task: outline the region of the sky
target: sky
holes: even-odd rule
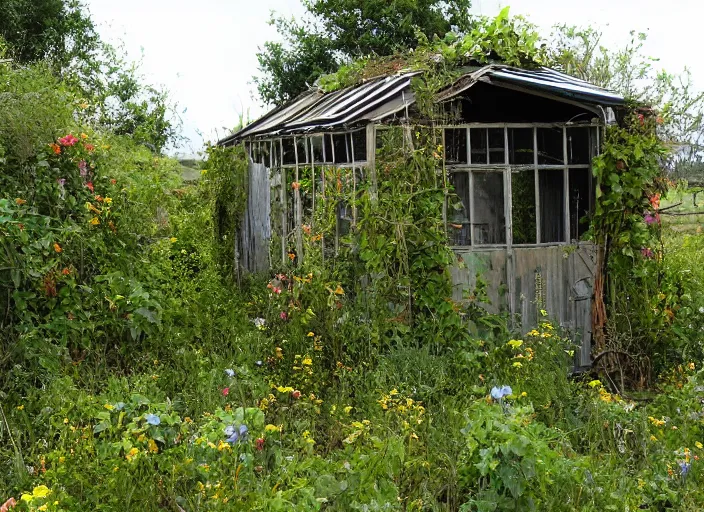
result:
[[[125,0],[87,0],[87,4],[100,33],[107,42],[123,45],[129,59],[141,62],[141,72],[148,82],[168,90],[183,124],[183,135],[187,140],[176,149],[175,154],[196,155],[207,141],[214,141],[228,134],[228,130],[238,124],[241,115],[252,121],[268,110],[257,97],[252,78],[257,72],[256,53],[265,41],[279,39],[275,29],[267,23],[273,11],[286,17],[300,17],[304,11],[299,0]],[[680,72],[686,65],[690,69],[697,89],[704,89],[704,60],[700,56],[701,19],[704,14],[704,3],[699,0],[583,0],[473,0],[472,11],[494,17],[503,6],[510,5],[512,14],[521,14],[546,31],[557,23],[596,26],[604,32],[603,44],[618,49],[630,40],[630,31],[647,32],[646,54],[659,58],[658,66],[671,72]]]

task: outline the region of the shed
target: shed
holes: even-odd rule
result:
[[[571,334],[580,348],[574,359],[577,367],[589,366],[591,358],[593,284],[596,265],[596,246],[581,239],[588,227],[595,200],[591,161],[599,152],[604,126],[614,123],[625,101],[620,95],[552,69],[522,69],[500,64],[466,68],[460,78],[434,98],[444,113],[441,125],[444,169],[458,201],[446,207],[448,242],[464,264],[452,269],[454,293],[457,300],[474,287],[477,273],[487,282],[492,303],[484,305],[490,312],[508,311],[526,333],[537,325],[543,310]],[[275,259],[287,260],[287,244],[295,243],[300,252],[300,232],[304,222],[304,210],[314,206],[316,174],[332,167],[349,171],[352,188],[361,180],[368,180],[373,194],[376,182],[375,159],[382,131],[391,125],[409,126],[418,119],[411,82],[418,72],[402,72],[379,77],[328,94],[314,88],[219,142],[222,146],[244,143],[250,158],[250,209],[259,211],[256,222],[246,215],[241,244],[245,268],[255,271],[268,268]],[[338,212],[339,233],[356,222],[356,211],[342,206]],[[284,185],[307,177],[312,181],[313,192],[308,198]]]

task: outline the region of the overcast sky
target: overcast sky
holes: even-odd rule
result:
[[[254,119],[265,111],[255,95],[251,78],[257,71],[256,51],[265,41],[278,38],[275,30],[267,24],[272,10],[284,16],[299,16],[304,12],[299,0],[108,0],[86,0],[102,36],[113,44],[122,41],[130,59],[142,61],[142,71],[148,81],[169,90],[183,122],[183,134],[191,140],[178,149],[184,154],[197,153],[206,141],[227,135],[227,128],[236,125],[241,113]],[[686,66],[690,68],[698,88],[704,88],[704,61],[701,57],[701,20],[704,14],[704,3],[699,0],[594,0],[585,1],[562,0],[473,0],[473,12],[495,16],[503,5],[511,5],[511,14],[522,14],[546,30],[556,23],[599,26],[604,32],[606,45],[617,47],[629,41],[629,30],[647,31],[649,35],[646,49],[649,55],[660,58],[659,66],[671,72],[680,71]]]

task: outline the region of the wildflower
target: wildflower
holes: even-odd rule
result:
[[[688,365],[688,368],[693,371],[694,369],[695,371],[695,364],[694,362],[690,362]]]
[[[285,387],[279,386],[275,388],[281,393],[292,393],[294,390],[294,388],[290,387]]]
[[[53,143],[49,145],[53,152],[57,155],[61,153],[61,147],[58,145],[54,143]]]
[[[651,441],[655,442],[659,439],[654,435],[651,435],[650,438]]]
[[[312,359],[309,357],[307,357],[302,360],[302,364],[308,366],[312,365]]]
[[[81,160],[78,165],[81,177],[86,177],[88,173],[87,164],[86,160]]]
[[[294,390],[291,394],[291,396],[295,399],[299,399],[301,395],[301,392],[298,390]]]
[[[302,228],[304,232],[306,235],[310,235],[311,233],[311,226],[309,225],[303,225]]]
[[[57,180],[57,184],[58,184],[60,188],[63,188],[65,186],[66,180],[65,178],[58,178]]]
[[[512,366],[516,368],[520,368],[522,367],[522,363],[517,361],[513,363]]]
[[[276,358],[281,359],[283,358],[283,353],[281,347],[276,347],[275,350]]]
[[[87,151],[90,152],[94,151],[95,150],[95,146],[91,144],[85,144],[84,146]]]
[[[81,133],[80,135],[81,139],[86,140],[88,137],[88,135],[84,133]]]
[[[94,186],[92,182],[90,181],[85,184],[86,188],[87,188],[92,192],[90,193],[94,192]]]
[[[659,221],[659,217],[656,213],[656,216],[652,216],[650,212],[646,212],[643,219],[644,221],[647,225],[651,225]]]
[[[226,388],[222,389],[222,395],[224,396],[228,396],[229,392],[229,387],[224,387]]]
[[[653,416],[649,416],[648,418],[651,423],[657,427],[663,426],[666,422],[664,419],[659,420],[659,419],[654,418]]]
[[[10,497],[5,503],[0,506],[0,512],[8,512],[10,508],[16,507],[17,503],[15,499],[16,498]]]
[[[523,343],[523,341],[521,340],[517,340],[513,339],[509,341],[508,342],[507,344],[513,348],[516,349],[522,345]]]
[[[282,311],[279,316],[280,316],[281,319],[285,321],[286,320],[288,319],[288,316],[286,312],[284,311]]]
[[[149,439],[148,442],[148,449],[150,453],[158,453],[158,447],[155,442],[154,439]]]
[[[347,414],[349,414],[353,407],[351,406],[347,406],[345,407],[344,407],[343,411]]]
[[[345,293],[343,289],[340,285],[338,285],[335,290],[334,293],[337,295],[342,295]]]
[[[261,360],[257,360],[256,362],[255,360],[255,365],[259,367],[263,366],[263,361]]]
[[[701,442],[697,441],[696,443],[695,441],[695,447],[699,449],[700,449],[704,448],[704,446]]]
[[[290,261],[294,261],[296,257],[295,253],[289,251],[288,256],[290,260]]]
[[[262,451],[264,447],[265,443],[265,439],[263,438],[257,438],[255,442],[255,446],[257,450],[258,451]]]
[[[54,249],[56,253],[60,253],[62,252],[62,248],[61,247],[58,243],[54,243],[53,246]]]
[[[78,140],[76,137],[71,134],[69,134],[66,136],[58,139],[59,144],[63,146],[67,147],[75,145]]]
[[[686,478],[687,473],[688,473],[691,466],[691,464],[687,462],[681,461],[679,463],[681,476]]]
[[[602,385],[603,384],[599,381],[601,380],[593,380],[588,383],[588,385],[592,388],[601,387]]]
[[[110,182],[113,186],[114,185],[117,183],[117,180],[115,179],[111,179]]]
[[[512,394],[512,388],[509,386],[503,386],[501,387],[493,387],[490,393],[492,398],[496,400],[500,400],[504,397],[508,396]]]
[[[224,370],[224,371],[228,377],[233,378],[235,375],[235,371],[232,369],[228,369],[230,368]]]
[[[225,430],[225,435],[229,437],[225,441],[231,444],[234,444],[241,440],[245,440],[247,436],[248,432],[248,427],[242,423],[237,429],[234,425],[228,426]]]
[[[152,414],[147,414],[145,418],[147,423],[152,426],[156,426],[160,425],[161,421],[160,417],[158,415]]]
[[[255,319],[251,321],[254,323],[255,327],[256,327],[261,330],[265,330],[266,320],[263,318],[255,318]]]
[[[20,405],[15,408],[20,411],[24,409],[24,405]]]
[[[19,198],[16,198],[15,201],[15,203],[19,206],[26,204],[27,201],[23,199]]]
[[[112,404],[106,403],[103,407],[108,410],[111,411],[115,408],[114,407]]]
[[[125,458],[129,461],[132,461],[137,455],[139,452],[139,450],[135,447],[134,447],[126,454]]]
[[[312,331],[308,333],[307,336],[308,337],[313,337],[315,336],[314,331],[313,333]]]
[[[654,255],[653,251],[649,248],[644,247],[642,248],[641,249],[641,253],[644,258],[648,259],[652,259],[654,256]]]
[[[293,182],[292,185],[291,184],[293,190],[299,190],[300,188],[300,183],[298,182]]]
[[[271,433],[280,432],[281,430],[281,428],[275,425],[271,424],[267,424],[265,427],[265,432]]]
[[[68,424],[69,423],[69,419],[65,417],[63,420],[64,425],[65,424]]]

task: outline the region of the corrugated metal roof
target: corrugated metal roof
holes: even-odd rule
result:
[[[277,108],[243,129],[219,142],[226,145],[245,138],[303,133],[322,130],[344,129],[368,122],[379,121],[406,108],[416,100],[410,86],[412,77],[421,72],[411,72],[376,78],[361,84],[325,94],[316,90],[306,92],[287,105]],[[547,68],[530,70],[495,64],[473,69],[436,97],[437,101],[445,101],[462,93],[479,81],[487,82],[496,85],[508,85],[530,91],[541,91],[560,98],[606,106],[622,105],[625,101],[620,95],[566,74]]]

